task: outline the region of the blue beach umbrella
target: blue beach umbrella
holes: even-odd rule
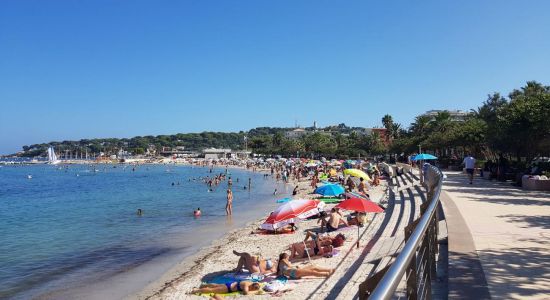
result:
[[[421,154],[417,154],[414,158],[412,158],[413,161],[424,160],[434,160],[438,158],[430,154],[422,153]]]
[[[323,195],[324,196],[338,196],[344,193],[345,189],[340,185],[336,184],[326,184],[322,186],[315,189],[314,193]]]

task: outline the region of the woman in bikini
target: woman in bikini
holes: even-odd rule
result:
[[[306,258],[308,257],[308,252],[310,257],[317,256],[322,256],[329,253],[332,253],[333,249],[332,245],[325,246],[321,246],[319,242],[311,240],[313,241],[301,242],[295,243],[290,245],[289,249],[291,253],[289,259]],[[307,253],[304,244],[304,242],[307,247]]]
[[[191,294],[203,293],[207,294],[208,293],[216,293],[220,294],[236,292],[240,292],[246,295],[257,293],[260,289],[260,283],[254,283],[250,281],[236,281],[231,283],[219,284],[207,284],[203,283],[199,288],[194,288],[191,292]]]
[[[231,189],[227,189],[227,198],[226,211],[227,215],[232,215],[232,207],[233,195]]]
[[[279,262],[277,268],[277,274],[288,277],[290,279],[299,279],[306,276],[319,277],[323,277],[327,278],[334,273],[334,269],[323,268],[312,265],[308,265],[302,268],[295,267],[289,260],[289,255],[286,253],[281,253],[279,257]]]
[[[272,273],[276,272],[276,264],[270,259],[262,259],[258,256],[253,256],[245,252],[241,253],[234,250],[233,253],[239,257],[238,265],[235,271],[240,272],[244,266],[247,270],[252,273],[259,273],[263,274]]]

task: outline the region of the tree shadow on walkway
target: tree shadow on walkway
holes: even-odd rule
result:
[[[466,181],[466,179],[455,176],[449,176],[448,180],[445,181],[444,186],[444,190],[448,192],[459,194],[460,196],[471,200],[497,204],[512,205],[525,205],[550,206],[550,194],[538,191],[527,191],[515,188],[501,183],[491,182],[479,182],[476,184],[469,186]]]
[[[550,229],[550,216],[531,216],[512,214],[502,215],[497,217],[504,218],[509,222],[524,223],[524,225],[519,227],[527,228],[538,227],[544,229]]]
[[[504,299],[532,297],[539,297],[543,298],[550,295],[550,256],[545,248],[531,247],[529,248],[489,249],[480,251],[479,254],[487,280],[489,284],[491,293],[493,298]]]

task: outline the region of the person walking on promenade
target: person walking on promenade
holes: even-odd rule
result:
[[[227,189],[227,198],[226,211],[227,215],[232,215],[232,207],[233,195],[231,189]]]
[[[466,171],[469,177],[470,183],[471,184],[473,184],[474,172],[475,168],[475,164],[476,160],[469,154],[464,158],[463,163],[466,169]]]

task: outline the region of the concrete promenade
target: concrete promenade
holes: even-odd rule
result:
[[[447,221],[449,233],[449,299],[550,299],[550,192],[526,191],[511,186],[507,183],[493,182],[476,177],[473,185],[468,184],[466,176],[458,172],[444,172],[447,176],[441,198]]]

